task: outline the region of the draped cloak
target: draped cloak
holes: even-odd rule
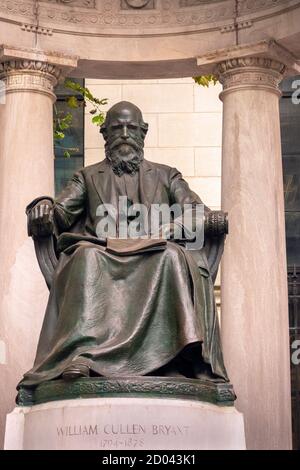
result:
[[[170,362],[188,345],[200,343],[202,347],[202,359],[211,366],[213,372],[226,380],[227,376],[223,361],[212,281],[204,250],[189,251],[178,243],[168,241],[164,249],[126,255],[110,252],[97,236],[96,228],[101,218],[96,211],[100,204],[109,203],[116,207],[119,195],[127,196],[133,202],[143,203],[149,208],[151,204],[196,204],[202,203],[176,169],[144,160],[130,184],[130,175],[119,177],[114,174],[109,163],[105,160],[97,164],[86,167],[75,174],[70,182],[54,202],[54,218],[58,238],[59,262],[54,275],[47,308],[33,368],[24,375],[21,386],[35,386],[44,381],[58,378],[66,367],[79,360],[96,373],[106,377],[121,376],[139,376],[151,373]]]

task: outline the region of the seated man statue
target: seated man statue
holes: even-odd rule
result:
[[[222,357],[217,316],[213,290],[213,284],[204,249],[186,249],[182,227],[173,221],[168,228],[166,237],[165,225],[161,226],[156,237],[151,237],[149,225],[144,219],[144,236],[125,239],[120,236],[119,198],[127,197],[128,206],[141,203],[148,209],[154,205],[176,205],[184,209],[187,205],[194,207],[203,204],[198,196],[191,190],[179,171],[166,165],[153,163],[144,159],[144,142],[148,128],[139,109],[131,103],[121,101],[109,110],[101,130],[105,143],[106,160],[79,170],[57,198],[41,197],[32,202],[27,209],[29,228],[34,237],[40,237],[52,233],[56,235],[59,260],[52,279],[50,295],[33,368],[25,374],[20,385],[29,388],[54,379],[72,380],[81,377],[109,377],[158,376],[190,378],[195,379],[204,377],[223,382],[228,380]],[[113,219],[117,230],[107,235],[102,224],[105,217]],[[181,237],[174,234],[180,229]],[[101,210],[108,206],[107,212]]]

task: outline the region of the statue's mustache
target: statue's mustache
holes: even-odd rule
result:
[[[143,142],[134,140],[135,139],[129,138],[125,139],[121,138],[116,138],[115,140],[107,142],[107,144],[110,149],[111,150],[122,145],[126,145],[130,146],[136,150],[141,150],[139,149],[143,148]]]

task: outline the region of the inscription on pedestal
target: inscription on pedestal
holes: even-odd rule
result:
[[[28,407],[17,407],[7,418],[5,444],[5,449],[44,450],[109,450],[188,450],[245,449],[243,420],[242,415],[232,406],[225,407],[192,400],[123,397],[103,398],[64,400]]]
[[[190,433],[190,426],[184,425],[164,424],[155,422],[147,424],[133,423],[96,423],[70,424],[62,426],[56,426],[56,437],[60,440],[79,438],[87,439],[90,437],[94,440],[97,435],[97,444],[99,448],[137,448],[144,448],[147,443],[147,438],[152,439],[156,437],[166,439],[180,437],[188,437]]]

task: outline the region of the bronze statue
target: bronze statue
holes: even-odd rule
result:
[[[29,388],[54,379],[72,380],[81,377],[128,377],[147,376],[197,378],[208,378],[221,381],[228,380],[222,356],[212,280],[217,268],[209,265],[206,252],[215,244],[221,244],[224,237],[218,240],[214,231],[214,214],[206,207],[206,237],[204,249],[186,250],[184,240],[175,238],[176,225],[172,223],[169,229],[169,241],[161,240],[162,231],[153,241],[146,237],[134,240],[118,240],[119,221],[117,211],[110,215],[116,222],[116,236],[106,237],[98,229],[104,214],[99,215],[99,205],[108,204],[117,208],[119,196],[127,196],[129,204],[141,203],[148,207],[152,204],[176,204],[183,208],[186,203],[195,206],[202,202],[190,188],[177,169],[145,160],[143,149],[148,126],[143,120],[141,111],[131,103],[121,102],[111,108],[101,129],[105,142],[106,160],[79,170],[57,198],[41,197],[32,202],[27,209],[29,231],[36,241],[53,234],[57,240],[56,251],[60,259],[50,280],[50,295],[33,368],[25,374],[20,386]]]

